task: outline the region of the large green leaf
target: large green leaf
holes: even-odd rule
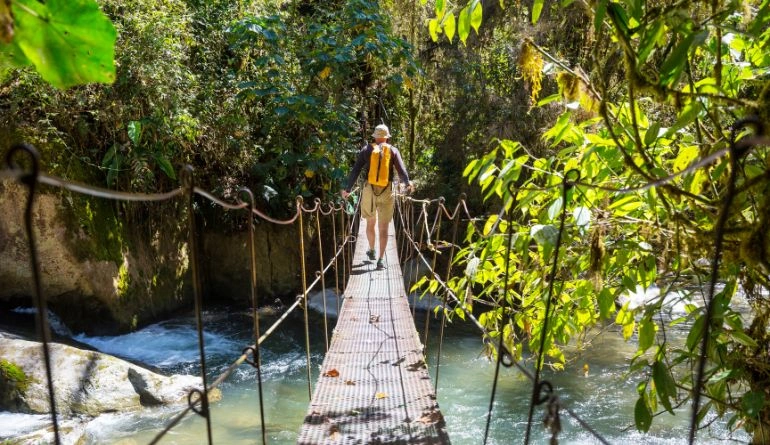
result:
[[[94,0],[49,0],[44,3],[34,0],[12,0],[12,9],[15,20],[15,34],[13,42],[9,45],[2,45],[1,53],[5,62],[0,61],[0,70],[31,63],[44,79],[56,87],[63,88],[94,82],[111,83],[115,78],[114,51],[116,32],[111,22],[100,10]],[[28,61],[11,59],[10,55],[22,53]]]

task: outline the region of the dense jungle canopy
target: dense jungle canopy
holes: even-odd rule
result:
[[[748,430],[756,443],[770,443],[770,159],[765,131],[770,122],[770,0],[571,0],[463,1],[343,0],[319,1],[77,0],[0,0],[0,148],[24,140],[40,148],[45,169],[53,175],[122,190],[151,191],[167,189],[177,183],[177,165],[192,164],[203,187],[226,196],[242,185],[257,191],[261,205],[278,214],[289,210],[296,195],[335,199],[355,153],[377,123],[387,122],[423,197],[445,196],[450,203],[466,192],[473,211],[485,220],[468,225],[457,263],[462,272],[449,283],[489,328],[493,355],[499,338],[514,358],[561,370],[576,365],[567,346],[587,347],[595,329],[614,329],[639,346],[628,370],[639,378],[635,425],[645,432],[659,413],[692,403],[697,423],[711,413],[729,417],[729,427]],[[693,325],[685,346],[668,344],[665,331],[680,322]],[[686,306],[687,315],[672,320],[665,316],[672,301]],[[738,294],[749,302],[750,313],[740,313],[732,303]],[[652,295],[641,303],[624,300],[629,292]],[[435,291],[439,283],[425,280],[420,286]]]

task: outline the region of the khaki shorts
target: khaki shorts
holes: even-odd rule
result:
[[[388,222],[392,219],[394,211],[394,196],[391,183],[384,187],[374,186],[368,183],[364,185],[361,201],[361,216],[366,219],[373,217],[377,215],[379,219],[380,223]]]

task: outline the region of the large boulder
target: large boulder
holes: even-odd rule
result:
[[[200,377],[181,375],[164,376],[112,356],[94,351],[84,350],[58,343],[49,343],[56,409],[63,416],[97,416],[103,413],[134,411],[146,407],[186,403],[189,390],[202,387]],[[36,414],[50,412],[49,393],[41,343],[1,337],[0,345],[0,411]],[[222,397],[220,391],[212,391],[209,398],[213,401]]]

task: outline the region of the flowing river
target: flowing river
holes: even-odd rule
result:
[[[636,386],[642,377],[627,374],[628,362],[635,352],[635,342],[624,342],[619,333],[605,332],[593,338],[590,345],[561,373],[544,372],[543,377],[551,382],[561,401],[610,443],[659,444],[686,444],[690,418],[690,405],[685,405],[673,416],[667,413],[656,416],[648,434],[638,433],[634,427],[634,405],[637,399]],[[457,320],[446,327],[439,374],[438,400],[452,444],[482,444],[496,365],[481,355],[482,345],[478,331],[470,324]],[[308,389],[302,312],[297,311],[262,346],[264,406],[268,440],[272,444],[294,444],[308,407]],[[199,374],[197,337],[194,317],[183,317],[159,323],[130,334],[113,337],[73,336],[76,340],[89,344],[103,352],[145,363],[168,373]],[[261,443],[258,391],[255,370],[244,363],[221,387],[223,399],[210,407],[214,443],[233,445]],[[252,319],[248,311],[219,308],[205,311],[204,320],[209,383],[227,368],[253,340]],[[523,443],[532,388],[531,382],[516,369],[502,367],[499,378],[487,444]],[[147,445],[174,418],[178,410],[156,409],[133,415],[119,414],[101,416],[87,426],[85,444]],[[158,443],[184,445],[206,443],[205,420],[191,413]],[[318,297],[311,306],[311,367],[313,379],[317,378],[324,351],[323,315],[316,310],[321,304]],[[595,444],[601,442],[562,410],[559,442],[563,444]],[[698,444],[724,443],[727,439],[747,444],[749,437],[741,431],[731,434],[720,419],[698,434]],[[23,416],[0,413],[0,429],[30,427],[49,421],[48,416]],[[535,409],[531,443],[547,443],[551,436],[543,429],[544,405]],[[434,381],[439,328],[434,321],[429,330],[428,360]],[[422,337],[425,313],[417,312],[417,325]],[[261,318],[262,330],[266,329],[277,317]],[[687,327],[667,334],[685,338]],[[337,305],[327,292],[328,306],[332,309]],[[330,332],[336,320],[332,316],[328,318]]]

